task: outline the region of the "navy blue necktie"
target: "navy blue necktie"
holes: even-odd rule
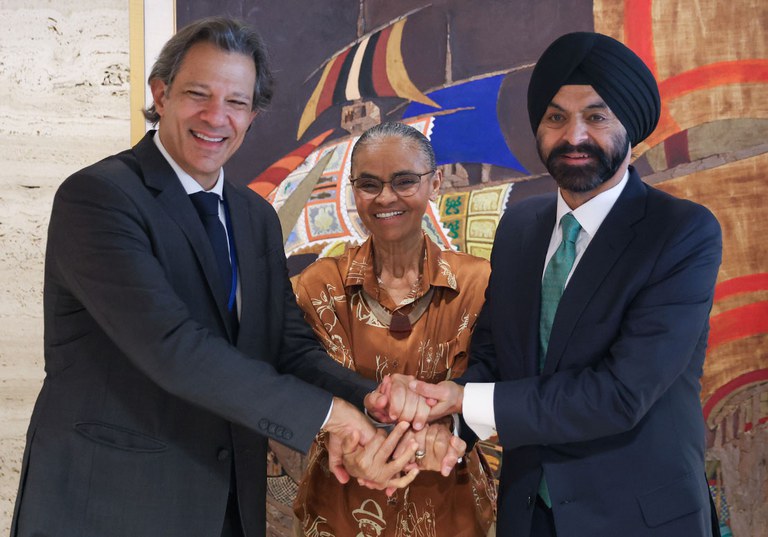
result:
[[[212,246],[220,275],[227,297],[229,297],[232,289],[232,270],[226,231],[219,217],[219,205],[220,199],[217,194],[201,191],[189,195],[189,196],[201,219]]]

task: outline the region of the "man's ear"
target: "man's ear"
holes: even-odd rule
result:
[[[149,83],[150,88],[152,95],[155,108],[159,115],[163,115],[166,93],[168,89],[168,85],[160,79],[154,78]]]
[[[253,123],[255,119],[259,114],[259,110],[255,110],[251,112],[250,122],[246,131],[247,134],[251,129],[253,125]]]

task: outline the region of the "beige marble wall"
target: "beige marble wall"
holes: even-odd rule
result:
[[[2,0],[0,7],[0,450],[0,534],[8,535],[18,481],[20,463],[29,416],[42,380],[42,277],[46,230],[52,198],[56,188],[67,175],[88,164],[129,146],[129,54],[128,3],[124,0]]]

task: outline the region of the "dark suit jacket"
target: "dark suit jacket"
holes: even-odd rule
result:
[[[266,445],[268,436],[294,449],[307,450],[327,414],[333,392],[360,405],[365,392],[374,386],[329,359],[303,319],[288,280],[279,224],[273,208],[255,193],[226,184],[223,192],[229,205],[241,276],[242,308],[237,345],[233,347],[224,294],[211,247],[199,217],[170,165],[157,149],[149,134],[133,148],[78,172],[64,182],[55,196],[48,237],[44,286],[46,378],[31,418],[11,536],[168,537],[218,536],[221,530],[234,462],[242,518],[248,537],[265,534]]]
[[[538,331],[541,284],[545,256],[555,223],[556,203],[555,196],[536,197],[509,208],[499,224],[492,255],[492,271],[485,304],[473,337],[472,363],[463,381],[496,381],[494,404],[498,436],[504,449],[499,500],[498,535],[529,536],[532,509],[543,468],[548,483],[559,537],[702,536],[710,534],[709,496],[704,471],[705,432],[699,396],[713,290],[721,257],[721,232],[715,217],[702,206],[672,197],[644,184],[632,168],[628,184],[585,252],[566,287],[555,318],[543,373],[538,373]]]

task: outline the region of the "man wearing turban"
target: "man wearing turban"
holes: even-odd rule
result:
[[[712,533],[709,493],[704,470],[705,431],[699,394],[715,280],[721,260],[721,232],[718,222],[706,208],[686,200],[677,199],[645,184],[630,164],[631,148],[651,134],[660,116],[660,101],[656,81],[639,57],[618,41],[596,33],[573,33],[558,38],[542,55],[532,74],[528,94],[528,109],[540,156],[559,187],[556,194],[530,198],[508,208],[497,229],[487,298],[473,337],[470,368],[458,383],[445,382],[434,386],[413,382],[410,387],[423,396],[437,399],[430,416],[461,411],[466,424],[481,438],[496,432],[504,450],[498,509],[498,534],[514,536],[701,537]]]

